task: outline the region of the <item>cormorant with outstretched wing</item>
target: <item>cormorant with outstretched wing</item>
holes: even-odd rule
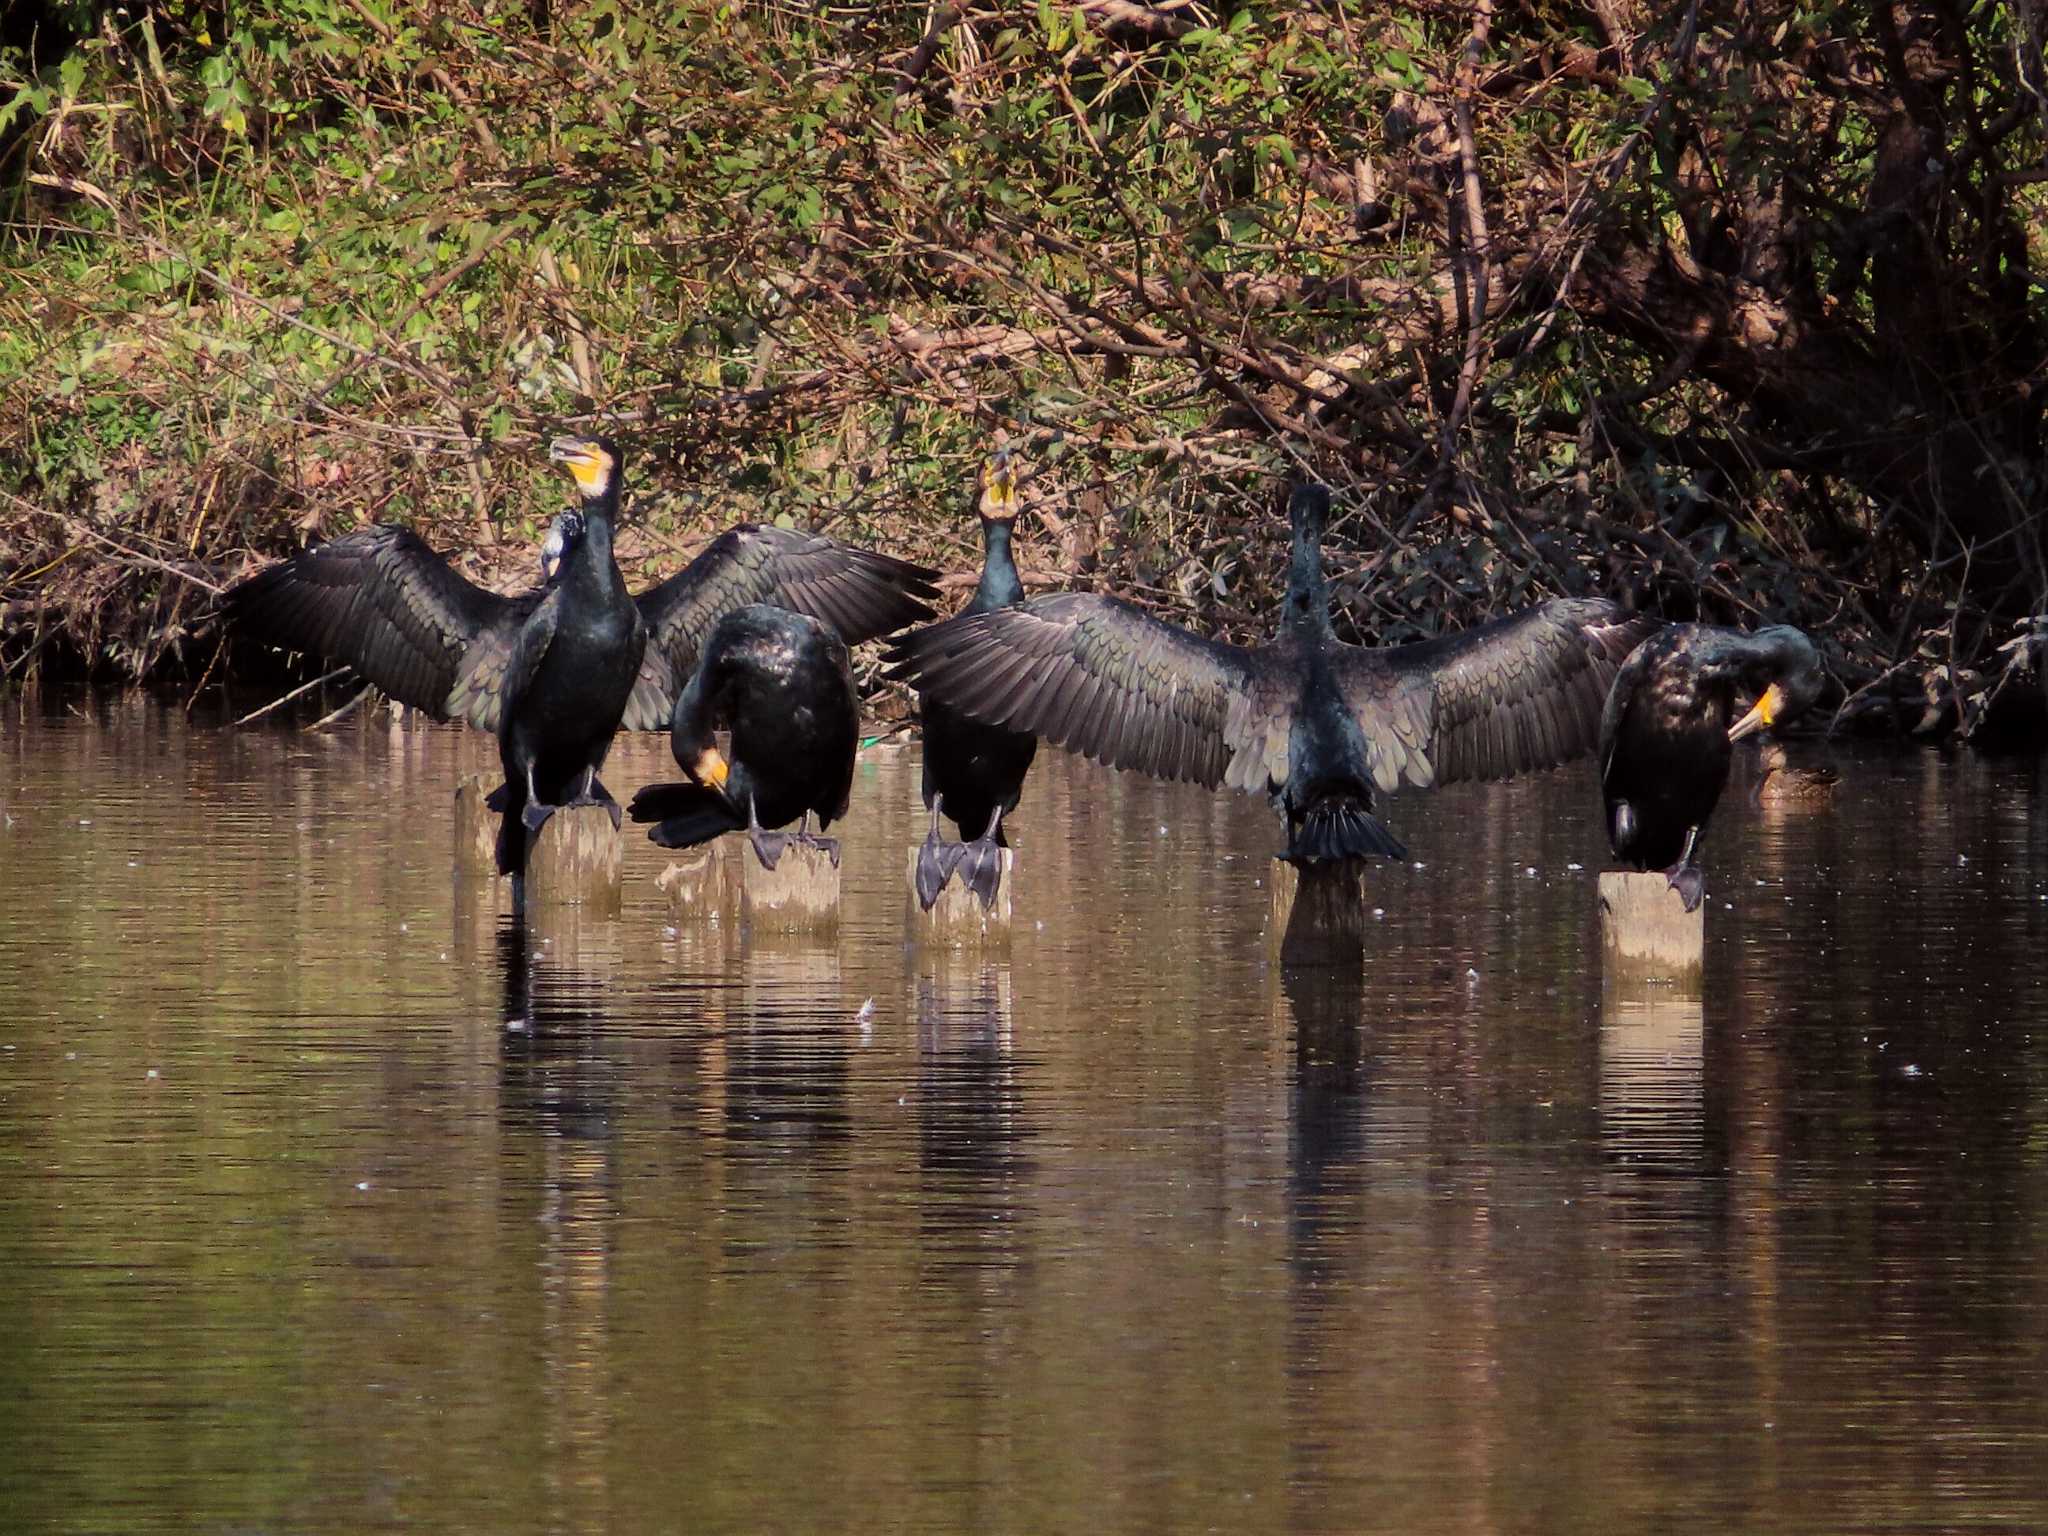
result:
[[[1288,822],[1287,858],[1296,863],[1405,853],[1374,812],[1373,794],[1469,779],[1491,779],[1559,764],[1591,750],[1608,685],[1631,649],[1656,625],[1603,599],[1557,600],[1454,636],[1388,648],[1364,648],[1339,641],[1331,628],[1320,546],[1330,498],[1325,487],[1309,484],[1294,491],[1290,506],[1293,539],[1287,596],[1275,639],[1250,647],[1197,637],[1112,597],[1076,593],[1051,595],[930,625],[894,643],[891,673],[974,718],[1032,733],[1102,762],[1167,778],[1269,793]]]
[[[663,729],[719,618],[752,602],[771,602],[820,618],[853,643],[929,617],[934,573],[927,568],[817,535],[751,523],[728,529],[681,572],[636,597],[627,594],[611,550],[621,482],[619,449],[605,440],[561,439],[550,455],[569,465],[584,493],[582,510],[556,519],[543,552],[544,590],[507,597],[474,586],[409,530],[380,524],[362,528],[259,572],[226,595],[228,614],[278,645],[347,662],[391,697],[440,717],[464,719],[499,736],[508,782],[491,803],[506,815],[499,851],[501,869],[523,866],[524,839],[510,835],[528,805],[553,807],[570,791],[615,806],[595,777],[617,728]],[[545,670],[547,685],[533,695],[535,669]]]

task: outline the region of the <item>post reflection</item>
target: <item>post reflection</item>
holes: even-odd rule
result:
[[[852,1134],[847,1084],[856,1011],[842,998],[842,965],[836,939],[808,934],[755,934],[746,945],[739,1011],[729,1022],[726,1042],[724,1132],[737,1151],[751,1145],[766,1153],[794,1145],[842,1143]]]
[[[957,1265],[975,1273],[1008,1272],[1019,1263],[1017,1217],[1031,1169],[1014,1046],[1010,963],[949,955],[938,957],[936,970],[913,981],[917,1042],[917,1121],[921,1234],[927,1270],[942,1274]]]
[[[579,920],[571,909],[543,931],[509,920],[498,931],[502,989],[499,1111],[508,1162],[526,1167],[507,1181],[507,1197],[537,1201],[520,1225],[538,1230],[539,1352],[544,1387],[551,1529],[598,1532],[611,1528],[605,1449],[609,1437],[610,1323],[615,1204],[614,1136],[625,1066],[608,1037],[607,996],[618,958],[618,923],[599,919]]]
[[[1366,1162],[1366,1097],[1370,1079],[1363,1019],[1365,989],[1362,975],[1351,967],[1284,968],[1280,985],[1293,1030],[1292,1112],[1289,1119],[1290,1263],[1299,1281],[1317,1285],[1350,1248]]]
[[[1600,1042],[1600,1127],[1603,1158],[1611,1169],[1686,1175],[1701,1173],[1705,1154],[1704,1017],[1699,981],[1669,983],[1622,973],[1607,976],[1603,989]]]

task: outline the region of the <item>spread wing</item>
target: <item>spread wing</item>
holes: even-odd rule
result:
[[[470,584],[408,529],[372,524],[258,572],[226,593],[225,608],[231,618],[274,644],[347,663],[389,696],[443,718],[458,717],[487,730],[496,730],[502,700],[504,676],[519,629],[540,599],[537,594],[510,599]]]
[[[767,603],[813,617],[831,626],[850,645],[931,617],[935,570],[820,535],[758,524],[741,524],[720,535],[681,572],[635,598],[649,630],[649,641],[624,722],[629,729],[666,729],[677,694],[696,669],[703,645],[718,621],[729,612],[751,603]]]
[[[1456,635],[1382,650],[1344,648],[1337,658],[1340,684],[1367,737],[1373,782],[1385,792],[1405,781],[1417,787],[1474,779],[1495,779],[1558,765],[1594,749],[1609,688],[1630,652],[1660,625],[1604,599],[1556,600]]]
[[[1254,738],[1261,677],[1254,653],[1232,644],[1201,639],[1111,597],[1064,592],[944,621],[900,638],[890,649],[890,674],[975,718],[1039,736],[1113,766],[1215,787]]]

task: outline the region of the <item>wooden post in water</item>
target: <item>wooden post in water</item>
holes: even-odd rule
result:
[[[678,852],[656,879],[657,887],[666,894],[678,925],[720,921],[731,906],[734,891],[724,838]]]
[[[920,940],[954,946],[990,942],[1007,942],[1012,920],[1013,849],[1000,848],[1000,882],[993,905],[985,910],[979,897],[966,888],[958,876],[948,881],[928,913],[919,907],[916,894],[916,876],[921,847],[915,845],[908,850],[907,875],[911,921]]]
[[[1318,861],[1300,867],[1278,858],[1271,863],[1271,914],[1268,940],[1277,947],[1282,966],[1359,965],[1363,960],[1365,934],[1364,878],[1367,865],[1362,860]]]
[[[549,817],[537,836],[529,835],[524,895],[525,908],[578,905],[615,915],[621,904],[623,855],[623,837],[613,826],[608,809],[593,805],[562,808]]]
[[[763,866],[750,847],[741,850],[741,917],[752,930],[821,931],[836,928],[839,919],[840,871],[824,851],[792,841],[786,845],[773,871]]]
[[[1679,979],[1700,974],[1703,963],[1705,903],[1691,913],[1685,912],[1682,898],[1661,871],[1605,871],[1598,882],[1605,961],[1608,968]]]
[[[497,877],[495,847],[499,816],[485,807],[484,798],[495,785],[483,775],[472,774],[462,779],[455,791],[454,863],[457,876]]]
[[[456,916],[466,924],[485,919],[492,922],[513,909],[513,881],[498,874],[494,855],[499,816],[485,807],[483,800],[496,781],[482,775],[469,775],[455,788],[453,862]]]

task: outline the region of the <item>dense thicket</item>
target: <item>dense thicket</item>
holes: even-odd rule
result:
[[[1548,592],[1620,591],[1673,616],[1808,624],[1846,691],[1921,728],[1964,726],[2040,689],[2027,655],[2048,604],[2042,417],[2048,398],[2048,0],[1523,4],[803,4],[317,0],[103,7],[73,2],[10,11],[0,104],[0,564],[14,666],[60,642],[94,666],[141,672],[210,655],[209,586],[303,536],[393,516],[521,570],[560,492],[533,447],[560,422],[617,421],[637,446],[643,560],[741,512],[776,515],[967,563],[969,463],[1001,429],[1038,470],[1027,576],[1114,584],[1217,630],[1259,625],[1280,563],[1276,485],[1306,471],[1340,486],[1339,593],[1353,627],[1392,639],[1464,622]]]

